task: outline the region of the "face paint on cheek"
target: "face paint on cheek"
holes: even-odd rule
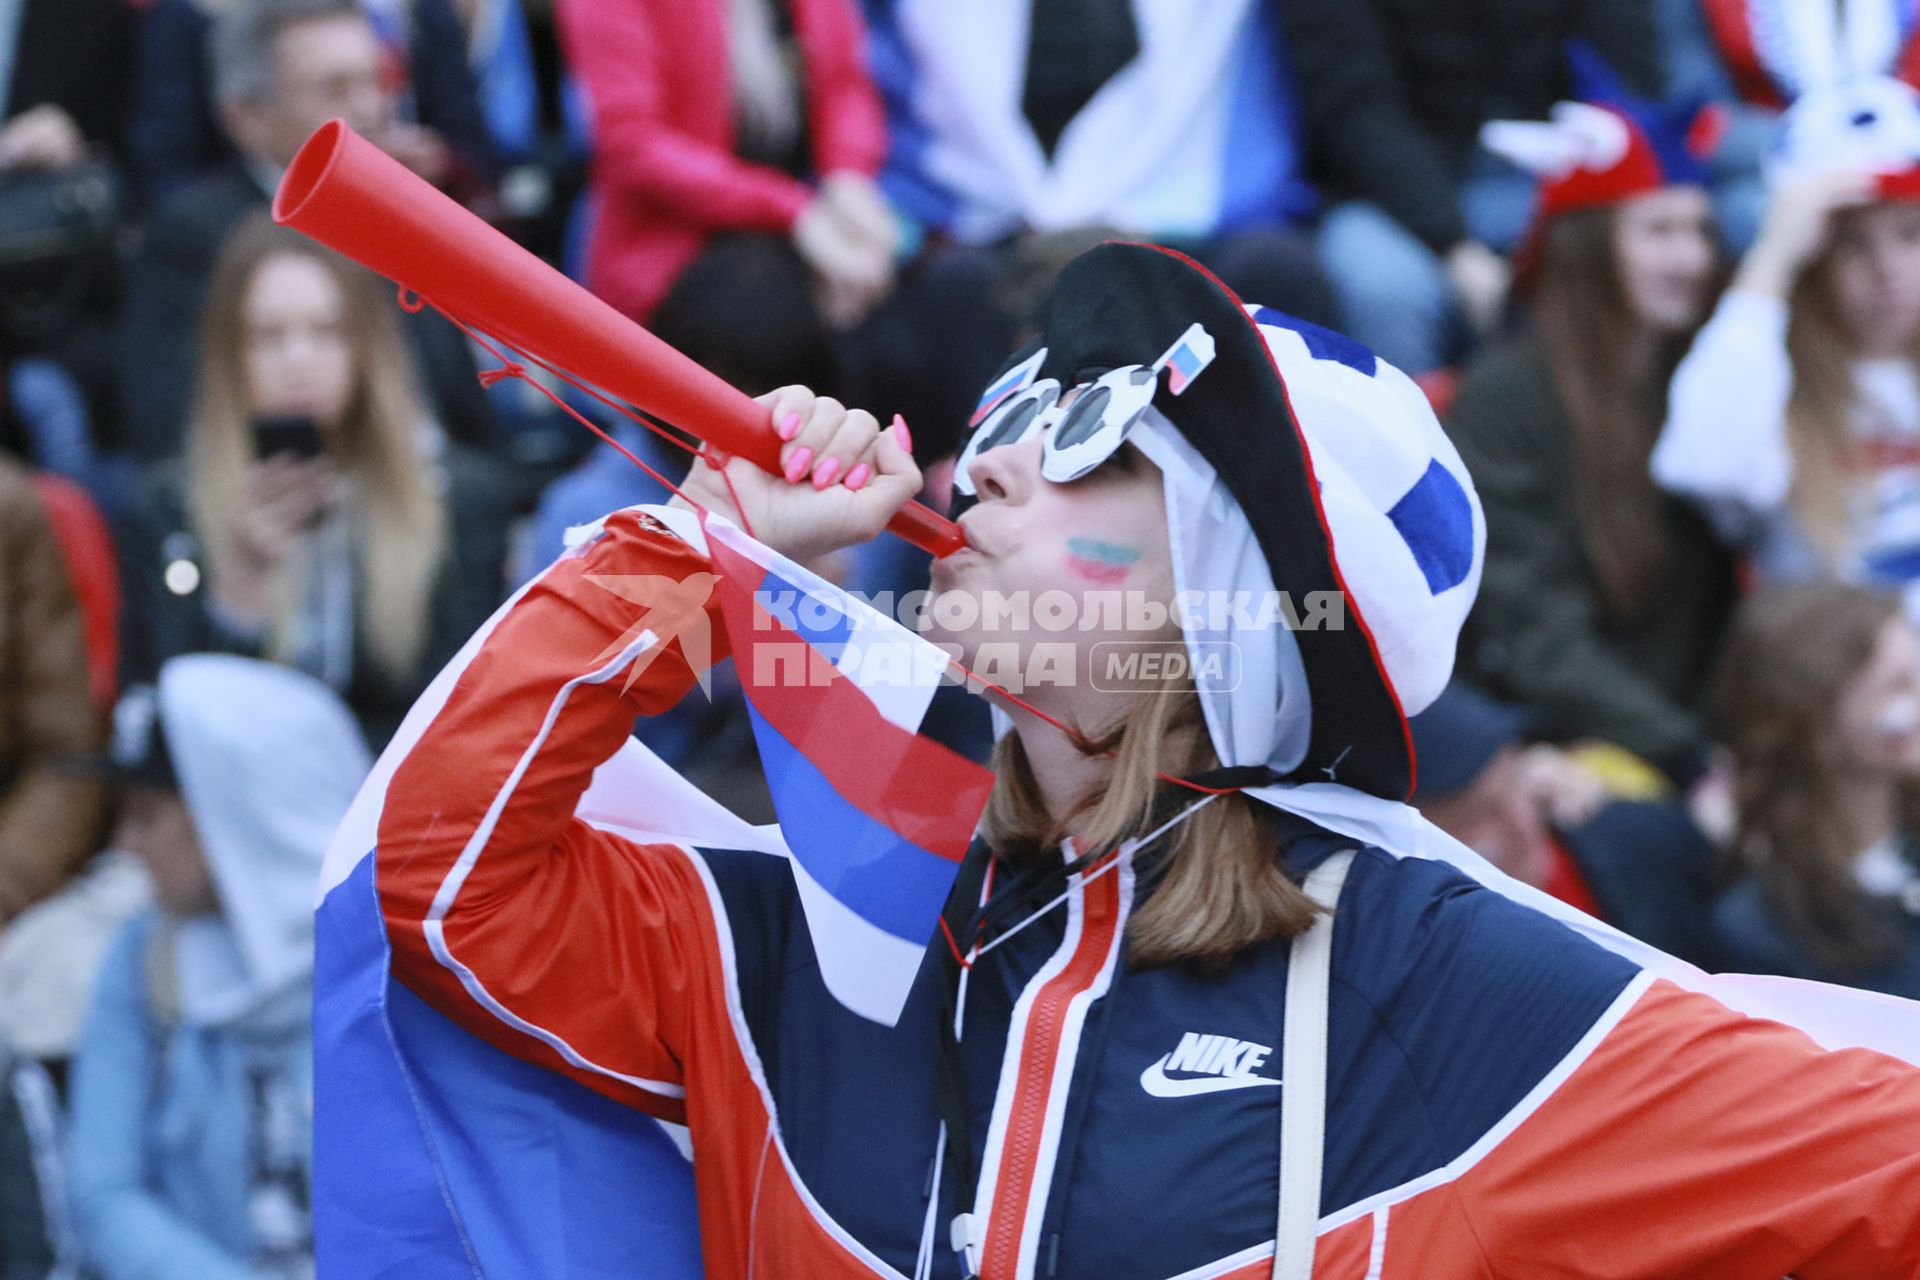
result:
[[[1142,557],[1142,552],[1137,548],[1086,537],[1072,537],[1067,542],[1067,566],[1075,576],[1097,585],[1114,586],[1126,581],[1132,568]]]

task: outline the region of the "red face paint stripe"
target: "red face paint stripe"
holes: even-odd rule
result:
[[[1068,568],[1078,577],[1100,586],[1116,586],[1124,583],[1130,575],[1130,567],[1110,564],[1077,555],[1069,555],[1067,559]]]

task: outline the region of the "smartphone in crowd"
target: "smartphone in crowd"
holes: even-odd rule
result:
[[[324,444],[318,424],[312,417],[303,415],[263,415],[255,418],[252,424],[255,458],[262,459],[277,456],[286,456],[305,461],[322,455]]]

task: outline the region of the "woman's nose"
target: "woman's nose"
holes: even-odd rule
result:
[[[968,465],[968,473],[979,501],[1023,502],[1031,494],[1033,485],[1039,482],[1042,448],[1039,439],[1000,446],[977,454]]]

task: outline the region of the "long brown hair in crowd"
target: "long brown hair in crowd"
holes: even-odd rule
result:
[[[263,264],[291,255],[319,264],[339,289],[354,371],[353,393],[343,422],[328,438],[329,455],[348,481],[356,570],[361,578],[356,627],[379,668],[402,679],[414,668],[426,644],[432,586],[445,550],[446,528],[444,506],[421,455],[418,434],[428,420],[391,294],[374,277],[296,231],[276,226],[264,212],[240,224],[225,244],[213,272],[202,319],[201,353],[186,445],[189,518],[213,565],[229,562],[234,552],[228,514],[245,503],[252,445],[247,367],[246,297]],[[282,564],[272,595],[276,605],[268,652],[285,657],[304,563]]]
[[[1206,803],[1167,834],[1167,847],[1148,868],[1157,881],[1128,924],[1128,959],[1136,968],[1183,961],[1208,969],[1226,965],[1242,948],[1271,938],[1292,938],[1309,927],[1319,909],[1279,866],[1276,827],[1264,807],[1236,792]],[[1008,733],[995,747],[992,763],[998,779],[983,818],[983,836],[1002,856],[1017,862],[1058,857],[1059,842],[1071,833],[1079,850],[1107,849],[1148,832],[1171,815],[1163,801],[1185,806],[1201,798],[1200,794],[1159,780],[1161,770],[1188,777],[1219,766],[1208,740],[1198,696],[1188,681],[1153,692],[1109,735],[1083,743],[1088,754],[1113,753],[1113,775],[1060,819],[1048,814],[1018,734]]]
[[[1614,245],[1616,209],[1600,208],[1568,212],[1553,219],[1544,231],[1538,276],[1533,282],[1532,318],[1568,421],[1577,514],[1607,613],[1616,620],[1632,618],[1650,603],[1648,593],[1668,554],[1662,498],[1651,474],[1650,458],[1663,422],[1667,384],[1691,335],[1662,338],[1649,334],[1631,310],[1623,289]]]
[[[1715,698],[1735,764],[1736,858],[1758,880],[1771,907],[1795,939],[1817,962],[1840,973],[1857,972],[1887,959],[1900,944],[1855,880],[1852,867],[1860,850],[1845,820],[1845,755],[1836,737],[1835,709],[1847,684],[1862,670],[1887,623],[1901,614],[1899,599],[1835,581],[1773,587],[1746,603],[1735,624],[1717,681]],[[1909,820],[1920,810],[1920,795],[1909,789],[1900,807]]]
[[[1787,417],[1794,478],[1789,501],[1800,528],[1829,562],[1836,560],[1845,547],[1850,519],[1849,476],[1857,393],[1853,369],[1858,355],[1841,321],[1831,282],[1830,261],[1838,236],[1830,232],[1825,250],[1799,275],[1790,294],[1787,343],[1793,372]],[[1907,355],[1920,377],[1920,335]],[[1844,210],[1835,215],[1836,222],[1857,214]]]

